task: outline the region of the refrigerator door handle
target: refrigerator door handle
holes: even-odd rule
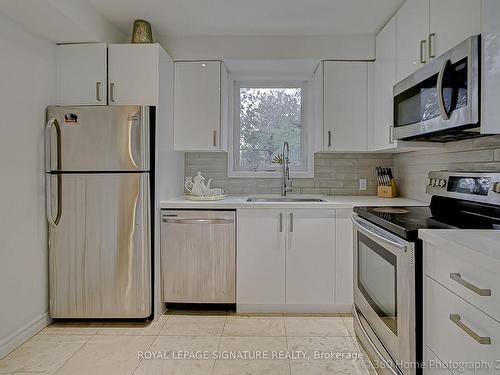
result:
[[[57,140],[56,147],[56,169],[61,170],[61,132],[59,124],[56,118],[52,118],[48,120],[45,129],[45,159],[46,181],[46,216],[49,223],[54,228],[59,222],[61,215],[61,200],[62,180],[61,175],[57,175],[57,214],[55,220],[52,211],[52,175],[50,174],[52,167],[52,128],[55,128]]]
[[[55,218],[54,218],[52,210],[52,175],[46,172],[46,217],[48,222],[50,226],[55,227],[57,226],[60,220],[62,212],[61,202],[62,184],[62,176],[57,174],[57,214]]]
[[[129,116],[128,118],[129,124],[128,123],[129,133],[128,135],[129,139],[129,157],[131,162],[135,168],[143,170],[149,170],[148,156],[149,144],[147,137],[147,124],[149,124],[149,120],[148,111],[143,107],[140,112]]]
[[[51,172],[52,168],[52,128],[56,129],[56,170],[61,170],[61,131],[60,126],[56,118],[50,118],[47,122],[45,128],[45,172]]]

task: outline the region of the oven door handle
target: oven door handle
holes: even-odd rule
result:
[[[353,216],[352,221],[356,229],[360,232],[368,236],[376,239],[383,242],[388,245],[396,247],[402,250],[407,251],[407,245],[394,241],[388,237],[384,237],[382,233],[378,233],[372,230],[371,231],[371,226],[360,219]]]

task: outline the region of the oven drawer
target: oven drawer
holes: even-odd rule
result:
[[[476,252],[466,250],[456,246],[452,247],[437,246],[424,241],[424,270],[425,274],[436,280],[443,285],[498,321],[500,321],[500,275],[488,261],[487,258]]]
[[[500,351],[500,324],[426,275],[425,279],[424,300],[425,311],[424,322],[424,344],[431,349],[442,362],[477,362],[484,361],[494,366],[498,365],[498,355]],[[467,369],[460,374],[490,374],[495,372],[495,368],[491,371],[484,367],[475,371],[471,369]],[[451,369],[454,374],[459,372]]]

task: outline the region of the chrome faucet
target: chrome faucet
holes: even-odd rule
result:
[[[282,169],[283,174],[282,179],[281,190],[281,194],[282,196],[286,196],[287,192],[293,191],[292,190],[292,181],[290,180],[289,161],[289,146],[288,142],[285,141],[283,145],[282,154],[283,158]]]

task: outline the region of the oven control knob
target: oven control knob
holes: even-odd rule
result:
[[[436,181],[437,183],[436,179],[432,178],[430,182],[431,187],[432,186],[436,186]]]
[[[429,177],[427,185],[428,184],[430,187],[432,179],[430,178]]]
[[[440,187],[444,187],[446,184],[446,180],[444,179],[439,179],[439,183],[438,183]]]
[[[495,182],[492,187],[492,191],[495,193],[500,194],[500,182]]]

